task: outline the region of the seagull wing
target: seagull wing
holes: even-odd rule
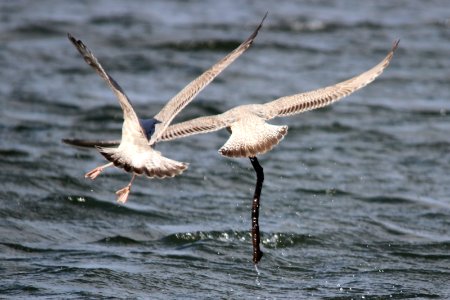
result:
[[[185,137],[192,135],[206,133],[216,131],[228,126],[232,122],[227,122],[225,118],[223,113],[219,115],[201,117],[190,120],[172,125],[167,128],[162,135],[160,139],[163,141],[167,141],[180,138]]]
[[[385,58],[375,66],[369,70],[352,78],[334,85],[308,92],[284,97],[278,99],[263,105],[261,111],[261,115],[268,119],[292,115],[326,106],[347,96],[369,84],[379,76],[389,64],[399,44],[399,40],[394,42],[394,43],[392,48]]]
[[[68,38],[80,53],[83,57],[87,64],[91,66],[105,81],[113,91],[117,98],[123,111],[123,115],[124,121],[122,129],[122,141],[134,143],[138,141],[142,142],[144,138],[146,141],[146,136],[141,126],[139,119],[132,106],[130,101],[118,83],[106,72],[93,54],[82,41],[75,38],[69,32]]]
[[[87,148],[106,147],[118,146],[120,144],[120,140],[98,140],[78,139],[62,139],[62,142],[69,145]]]
[[[193,135],[206,133],[216,131],[229,126],[233,123],[233,119],[229,115],[227,111],[225,113],[217,115],[201,117],[182,122],[169,126],[160,138],[161,141],[168,141]],[[74,139],[62,139],[62,142],[69,145],[87,148],[106,147],[117,146],[120,144],[121,140],[100,140],[80,139],[76,138]]]
[[[267,13],[261,22],[254,32],[250,36],[249,38],[233,51],[226,56],[197,78],[190,83],[169,101],[158,114],[153,117],[162,123],[155,124],[155,131],[151,138],[149,144],[152,145],[161,139],[161,137],[170,124],[173,119],[185,106],[191,102],[198,93],[202,90],[217,76],[236,59],[250,47],[258,33],[267,15]]]

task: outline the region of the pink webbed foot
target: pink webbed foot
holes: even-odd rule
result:
[[[123,204],[125,204],[128,198],[130,192],[131,186],[132,185],[127,185],[127,186],[117,191],[116,194],[118,195],[117,202]]]
[[[118,196],[117,202],[123,204],[125,204],[128,198],[131,188],[133,182],[136,176],[136,174],[133,174],[133,176],[129,184],[125,187],[117,191],[116,193]]]
[[[112,163],[108,163],[108,164],[101,166],[98,167],[85,174],[85,178],[91,178],[89,179],[94,180],[105,168],[113,165]]]
[[[85,178],[91,178],[89,179],[94,180],[103,170],[103,168],[99,167],[96,168],[85,174]]]

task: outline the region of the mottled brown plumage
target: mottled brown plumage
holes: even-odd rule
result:
[[[202,117],[169,126],[162,134],[160,139],[165,141],[202,133],[212,132],[226,127],[231,134],[227,141],[219,150],[220,154],[230,157],[249,157],[257,176],[257,180],[252,205],[252,229],[253,261],[256,267],[263,254],[260,247],[259,212],[261,191],[264,179],[264,172],[256,156],[268,152],[282,140],[287,133],[288,126],[277,126],[266,123],[266,121],[277,117],[288,116],[329,105],[362,88],[377,78],[389,64],[398,46],[399,41],[395,41],[391,50],[383,60],[374,67],[363,73],[347,80],[334,85],[308,92],[280,98],[265,104],[254,104],[238,106],[218,115]],[[101,145],[100,141],[74,140],[66,140],[70,145],[91,146]],[[114,143],[113,140],[106,143]]]
[[[116,96],[123,111],[122,137],[118,143],[112,142],[107,142],[96,147],[103,156],[111,163],[98,167],[87,173],[86,177],[94,179],[106,168],[113,165],[133,174],[133,181],[136,175],[144,175],[159,178],[172,177],[180,174],[188,167],[188,163],[178,162],[162,156],[160,152],[154,150],[152,146],[157,143],[175,116],[188,104],[216,77],[251,46],[266,16],[264,16],[263,20],[249,38],[230,53],[190,83],[171,99],[153,119],[156,122],[152,136],[147,136],[148,132],[137,115],[128,97],[120,86],[104,69],[90,50],[79,40],[68,34],[69,39],[80,53],[86,62],[100,75],[113,91]],[[119,191],[119,201],[125,202],[131,186],[131,182],[127,187]],[[111,146],[119,144],[117,148]]]
[[[367,71],[340,83],[308,92],[286,96],[264,104],[254,104],[238,106],[218,115],[199,117],[194,119],[169,126],[161,136],[160,141],[168,141],[192,135],[211,132],[226,128],[231,132],[230,138],[218,151],[223,155],[233,157],[242,157],[255,156],[267,152],[280,142],[287,133],[288,126],[275,126],[265,122],[276,117],[284,117],[327,106],[364,87],[377,78],[389,64],[400,41],[395,41],[392,48],[383,60]],[[65,139],[66,143],[78,146],[87,147],[100,146],[106,144],[118,144],[120,141],[109,141],[74,139]]]
[[[197,118],[170,126],[164,133],[161,139],[165,141],[185,137],[190,135],[215,131],[226,127],[230,130],[231,135],[227,142],[218,150],[223,156],[238,157],[250,157],[262,154],[272,149],[287,133],[287,126],[276,126],[265,122],[276,117],[289,116],[329,105],[358,90],[375,80],[389,64],[398,45],[399,41],[395,41],[391,50],[383,60],[371,69],[357,76],[334,85],[308,92],[293,95],[280,98],[265,104],[254,104],[238,106],[218,115]]]

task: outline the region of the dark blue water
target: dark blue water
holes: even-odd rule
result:
[[[447,0],[426,1],[177,1],[1,1],[0,13],[0,298],[140,298],[163,299],[188,298],[280,299],[449,299],[450,291],[450,7]],[[68,31],[84,41],[125,89],[142,117],[152,117],[178,90],[249,36],[266,11],[270,14],[253,47],[241,57],[176,118],[176,122],[203,115],[219,113],[240,104],[263,103],[276,98],[332,84],[372,67],[385,55],[396,37],[402,41],[391,65],[376,82],[331,107],[276,121],[289,126],[289,134],[273,151],[259,158],[266,174],[260,217],[264,255],[258,276],[251,261],[250,210],[255,178],[249,160],[223,158],[216,152],[229,135],[224,131],[157,145],[168,157],[191,163],[184,175],[166,180],[137,179],[127,205],[116,205],[114,191],[124,186],[131,176],[118,170],[108,170],[94,182],[84,179],[84,173],[104,162],[97,152],[72,148],[59,142],[63,137],[119,138],[121,126],[121,110],[111,91],[83,61],[65,36]]]

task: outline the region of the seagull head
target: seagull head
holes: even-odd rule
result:
[[[153,134],[155,130],[155,125],[159,123],[161,123],[162,122],[154,118],[150,118],[152,119],[148,119],[140,120],[142,128],[143,128],[146,134],[148,140],[149,139],[150,139]]]

